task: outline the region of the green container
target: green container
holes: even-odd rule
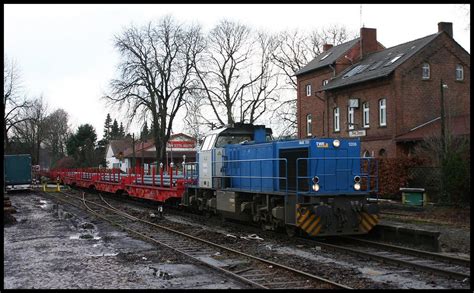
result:
[[[31,155],[27,154],[21,154],[19,155],[4,155],[4,179],[5,185],[16,185],[31,184],[32,178]]]
[[[422,206],[426,205],[427,201],[427,198],[426,193],[424,188],[400,188],[400,191],[402,191],[402,203],[407,205],[418,206]]]

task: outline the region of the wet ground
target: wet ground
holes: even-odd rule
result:
[[[96,220],[83,211],[70,206],[54,205],[52,201],[39,195],[31,194],[11,194],[10,198],[18,213],[14,214],[18,223],[4,227],[4,288],[116,288],[127,289],[150,288],[246,288],[244,284],[239,284],[225,276],[219,276],[214,272],[172,251],[131,237],[114,227]],[[187,217],[167,213],[163,221],[193,232],[195,236],[227,245],[259,256],[288,264],[358,288],[403,288],[432,289],[465,288],[465,285],[442,281],[437,276],[427,277],[399,268],[382,266],[376,263],[342,255],[336,255],[323,251],[316,246],[298,245],[292,240],[283,240],[283,236],[257,229],[244,231],[240,225],[235,227],[230,223],[217,226],[211,219],[200,221]],[[129,207],[129,212],[139,213],[147,209]]]
[[[106,223],[96,221],[85,212],[69,206],[63,209],[62,205],[56,205],[52,201],[33,193],[9,194],[12,205],[18,210],[14,216],[17,222],[4,227],[4,289],[18,288],[33,289],[69,289],[76,288],[87,289],[91,288],[98,289],[119,288],[123,289],[160,288],[222,289],[231,288],[246,288],[246,286],[219,275],[214,271],[168,249],[129,237],[127,234]]]

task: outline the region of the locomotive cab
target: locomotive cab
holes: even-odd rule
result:
[[[240,123],[236,123],[236,124],[211,131],[205,138],[198,154],[199,170],[199,180],[198,184],[200,188],[217,188],[220,181],[211,179],[214,177],[219,177],[224,176],[222,169],[225,156],[225,146],[231,144],[251,143],[252,142],[259,143],[273,140],[272,135],[272,130],[261,125],[256,125]]]

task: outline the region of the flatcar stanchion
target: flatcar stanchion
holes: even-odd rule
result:
[[[172,161],[170,164],[170,181],[169,185],[171,189],[173,185],[173,169],[174,165]]]
[[[161,161],[160,166],[160,186],[163,187],[163,164]]]

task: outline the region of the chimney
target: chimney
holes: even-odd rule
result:
[[[452,23],[450,22],[439,22],[438,25],[438,32],[442,32],[443,31],[447,33],[450,37],[453,37],[453,32]]]
[[[324,44],[323,47],[323,52],[324,52],[332,48],[334,46],[331,44]]]
[[[373,52],[377,51],[377,47],[376,29],[363,27],[360,29],[361,53],[361,58],[363,58],[367,55]]]

